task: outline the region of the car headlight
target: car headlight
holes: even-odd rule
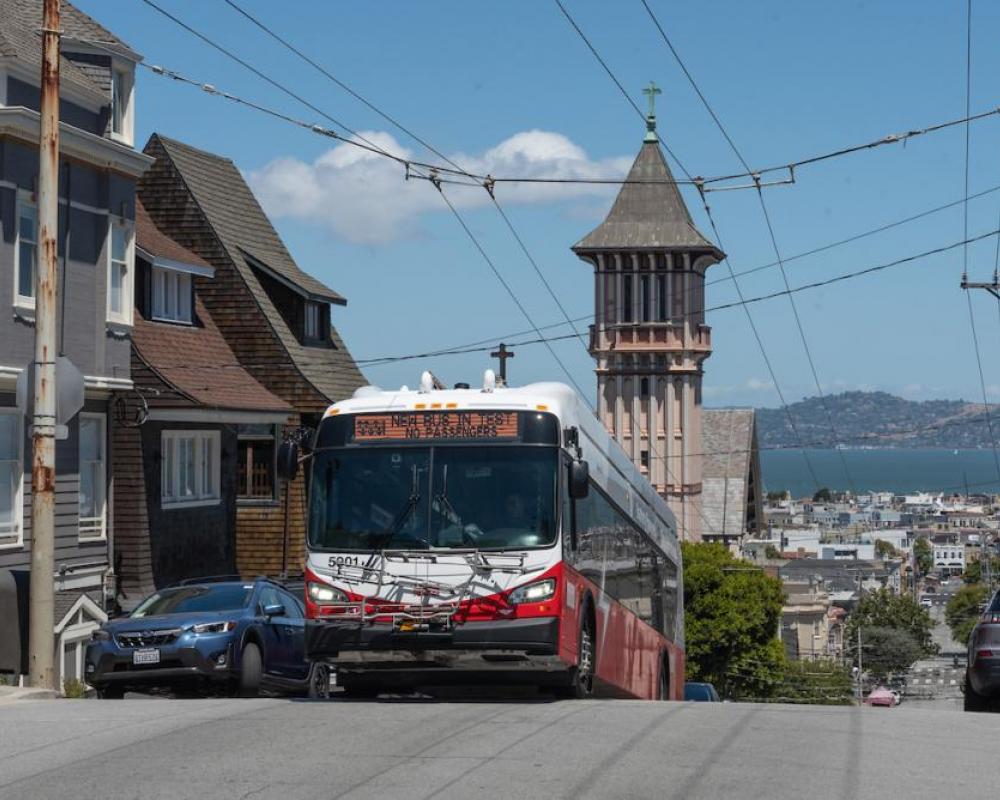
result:
[[[513,605],[525,603],[539,602],[547,600],[554,596],[557,582],[553,579],[547,579],[519,587],[512,592],[509,596],[509,602]]]
[[[219,622],[215,622],[193,625],[190,630],[196,634],[211,634],[228,632],[234,630],[238,624],[234,621],[223,621]]]
[[[111,640],[110,632],[102,628],[98,628],[91,633],[91,641],[96,642],[105,642]]]
[[[309,582],[307,588],[309,597],[313,602],[326,603],[341,603],[349,601],[346,593],[334,587],[324,584],[313,582]]]

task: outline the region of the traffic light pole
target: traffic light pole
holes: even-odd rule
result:
[[[35,287],[34,403],[32,417],[32,458],[31,573],[29,603],[29,682],[34,687],[54,689],[54,532],[56,392],[55,380],[56,336],[59,124],[59,52],[60,0],[44,0],[42,28],[42,48],[38,203],[38,242]]]

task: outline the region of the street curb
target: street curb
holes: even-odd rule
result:
[[[61,694],[53,690],[37,688],[5,687],[0,687],[0,704],[22,701],[39,700],[48,700],[61,698]]]

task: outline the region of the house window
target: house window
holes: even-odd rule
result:
[[[79,474],[80,478],[79,499],[79,535],[81,539],[104,539],[106,534],[106,450],[105,417],[99,414],[81,413],[79,424]]]
[[[21,417],[21,412],[15,409],[0,409],[0,546],[20,546],[22,542],[22,528],[23,506],[22,492],[23,460]]]
[[[319,304],[312,302],[305,302],[305,318],[304,335],[306,339],[312,339],[316,340],[321,338],[321,316]]]
[[[161,438],[162,462],[162,507],[167,508],[217,504],[220,500],[220,435],[218,431],[172,431],[162,431]]]
[[[274,426],[266,424],[247,424],[238,426],[237,460],[238,464],[238,499],[246,501],[272,501],[276,499],[275,461],[276,455],[276,431]]]
[[[37,205],[29,201],[27,193],[23,193],[18,196],[17,213],[18,218],[15,251],[16,273],[15,304],[34,307],[35,278],[37,267]]]
[[[157,267],[152,268],[152,314],[154,319],[192,324],[192,290],[190,274]]]
[[[129,325],[132,323],[132,265],[133,261],[132,234],[132,227],[129,223],[112,219],[109,232],[108,303],[108,321]]]
[[[132,115],[131,111],[132,91],[132,78],[131,71],[115,67],[112,71],[111,90],[111,136],[128,144],[132,143]]]

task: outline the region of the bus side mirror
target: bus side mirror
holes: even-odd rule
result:
[[[299,460],[299,453],[298,444],[293,441],[285,441],[279,447],[277,459],[277,472],[279,477],[287,481],[294,480],[298,472]]]
[[[589,490],[589,466],[586,461],[581,460],[571,462],[569,470],[569,493],[571,498],[576,499],[582,499],[588,496]]]

